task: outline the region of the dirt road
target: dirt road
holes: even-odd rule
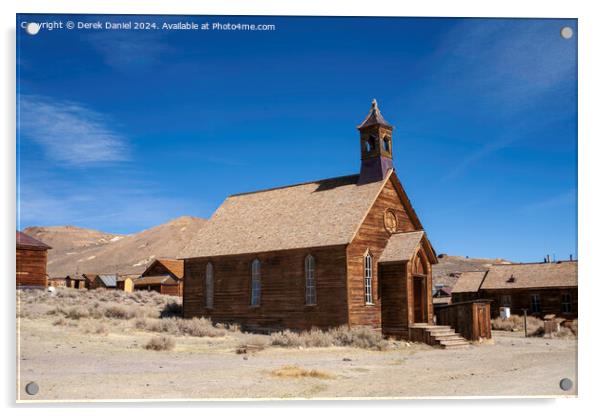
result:
[[[112,328],[108,335],[83,334],[79,328],[53,326],[49,319],[21,319],[18,399],[25,400],[158,399],[267,398],[413,397],[436,396],[489,396],[564,395],[559,386],[560,379],[566,377],[576,381],[577,342],[573,340],[535,338],[523,338],[517,333],[495,332],[493,343],[456,350],[443,350],[415,344],[390,351],[379,352],[352,348],[330,348],[288,349],[273,347],[251,354],[235,354],[239,341],[234,334],[219,338],[176,337],[177,345],[173,351],[148,351],[141,347],[153,336],[144,332],[128,331]],[[304,377],[284,378],[274,376],[271,372],[286,365],[295,365],[303,369],[317,370],[330,376],[325,378]],[[40,386],[38,394],[28,397],[23,387],[33,380]],[[576,395],[576,386],[567,394]]]

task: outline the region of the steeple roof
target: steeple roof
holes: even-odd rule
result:
[[[371,109],[369,113],[362,123],[358,127],[358,130],[369,126],[376,125],[380,125],[392,128],[394,127],[388,123],[383,117],[380,112],[376,99],[373,99]]]

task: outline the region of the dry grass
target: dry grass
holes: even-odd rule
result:
[[[491,321],[492,325],[492,329],[496,330],[513,331],[524,331],[524,317],[517,315],[512,315],[507,319],[503,319],[499,317]],[[527,316],[527,334],[530,336],[544,336],[544,325],[543,320],[532,316]]]
[[[335,377],[329,373],[322,371],[313,369],[309,370],[293,365],[286,365],[281,367],[270,372],[273,377],[282,378],[305,378],[309,377],[311,378],[328,379],[332,379]]]
[[[144,347],[149,350],[160,351],[169,350],[173,350],[175,346],[175,342],[172,337],[164,336],[158,336],[150,339],[148,343]]]
[[[287,330],[271,334],[270,340],[272,345],[288,348],[329,347],[333,346],[352,347],[367,349],[385,350],[389,348],[389,342],[383,338],[381,334],[367,327],[356,327],[350,328],[345,326],[341,326],[324,331],[316,329],[299,333]]]

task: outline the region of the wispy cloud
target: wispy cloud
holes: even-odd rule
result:
[[[21,95],[18,105],[18,112],[19,118],[18,125],[21,136],[42,146],[48,158],[56,162],[65,163],[72,166],[83,166],[93,163],[123,161],[128,159],[128,149],[126,137],[113,129],[110,122],[106,116],[81,104],[69,101],[53,100],[47,97],[35,95]]]
[[[433,56],[433,60],[438,61],[441,69],[433,77],[444,81],[448,88],[470,88],[481,92],[482,99],[489,99],[501,112],[516,113],[536,104],[549,92],[557,92],[559,88],[569,87],[572,91],[575,87],[577,59],[574,44],[577,39],[566,40],[561,38],[560,29],[566,22],[551,23],[550,21],[529,19],[521,21],[507,19],[489,20],[484,21],[464,20],[452,29],[443,39]]]
[[[191,201],[180,197],[163,195],[156,183],[126,179],[122,179],[117,186],[112,178],[105,180],[101,177],[96,177],[83,183],[53,177],[52,173],[42,172],[28,172],[19,185],[19,192],[17,225],[19,229],[32,225],[72,225],[112,232],[127,233],[141,230],[183,215],[199,215],[199,210],[208,211],[208,208],[201,203]]]
[[[572,189],[570,190],[550,197],[542,200],[533,202],[522,206],[521,211],[525,212],[534,211],[538,211],[570,205],[576,206],[577,200],[577,189]]]
[[[516,138],[504,138],[487,143],[478,148],[472,153],[468,154],[465,158],[461,160],[456,164],[443,176],[442,180],[444,181],[456,178],[465,172],[470,166],[487,157],[503,149],[508,147],[518,139]]]
[[[130,31],[101,31],[101,32],[90,34],[87,38],[92,45],[102,56],[106,64],[111,67],[118,70],[138,69],[156,64],[161,63],[161,59],[166,52],[170,50],[168,44],[164,42],[161,35],[155,32],[133,33]]]

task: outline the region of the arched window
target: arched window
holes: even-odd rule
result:
[[[385,151],[389,153],[391,152],[391,141],[390,137],[386,136],[383,143],[384,149]]]
[[[252,262],[251,279],[251,306],[260,306],[261,288],[261,279],[260,262],[257,258]]]
[[[305,285],[306,305],[314,305],[317,303],[316,294],[315,269],[315,261],[313,255],[308,255],[305,259]]]
[[[208,263],[206,267],[205,293],[206,299],[205,298],[206,304],[206,308],[213,308],[214,286],[213,268],[212,263]]]
[[[377,137],[373,134],[371,134],[368,139],[365,143],[366,148],[366,152],[370,153],[371,152],[376,148],[377,141]]]
[[[372,258],[369,252],[365,254],[364,261],[364,275],[365,297],[365,304],[373,304],[372,289]]]

